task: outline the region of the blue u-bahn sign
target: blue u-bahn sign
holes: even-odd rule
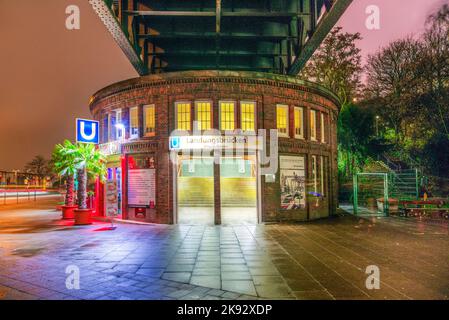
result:
[[[98,144],[99,142],[99,122],[97,121],[77,118],[76,121],[76,140],[77,142],[88,143]]]

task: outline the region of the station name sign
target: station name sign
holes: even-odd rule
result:
[[[258,142],[259,138],[255,135],[247,136],[249,135],[227,136],[211,136],[205,135],[203,136],[171,136],[169,142],[169,146],[170,150],[204,149],[210,150],[223,149],[237,149],[258,150],[262,148],[262,144]]]
[[[159,147],[159,143],[151,141],[128,142],[116,141],[105,143],[99,145],[99,149],[102,154],[106,156],[121,154],[139,153],[146,152],[153,152],[157,151]]]

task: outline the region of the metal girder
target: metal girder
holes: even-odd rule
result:
[[[252,34],[236,34],[214,33],[198,33],[176,32],[170,32],[172,33],[154,34],[139,34],[138,36],[139,38],[154,39],[181,39],[185,38],[196,39],[213,39],[219,37],[223,39],[239,40],[253,40],[264,41],[277,42],[281,40],[287,39],[290,37],[287,35],[274,35]]]
[[[216,11],[132,11],[128,10],[123,12],[128,15],[137,16],[143,16],[166,17],[168,18],[173,17],[214,17],[219,16]],[[264,12],[242,11],[235,12],[227,11],[221,11],[221,17],[235,17],[252,18],[250,17],[259,18],[289,18],[296,17],[301,15],[295,12]]]
[[[89,0],[89,2],[99,17],[113,37],[116,42],[122,50],[138,73],[141,75],[147,74],[148,72],[147,66],[144,64],[137,54],[134,47],[129,40],[109,6],[107,6],[104,0]]]
[[[172,17],[215,17],[217,12],[213,11],[159,11],[131,11],[127,10],[123,13],[133,16],[144,16],[165,17],[169,18]]]
[[[296,75],[305,65],[315,51],[320,45],[326,36],[331,30],[348,7],[352,2],[352,0],[335,0],[330,10],[327,15],[323,17],[316,29],[313,33],[311,37],[307,42],[301,49],[298,55],[288,71],[288,74],[292,75]]]
[[[165,57],[188,56],[215,56],[218,52],[212,51],[193,51],[189,52],[178,51],[174,52],[158,52],[148,53],[148,55],[154,56]],[[279,56],[279,54],[271,52],[272,53],[250,52],[232,52],[220,51],[218,54],[225,56],[248,57],[254,56],[269,57]],[[283,54],[283,56],[287,56],[287,54]]]
[[[114,38],[140,75],[156,72],[179,70],[213,69],[250,70],[265,71],[284,74],[296,74],[305,64],[352,0],[280,0],[250,1],[235,1],[221,0],[196,2],[191,1],[126,0],[88,0],[103,21]],[[326,14],[320,18],[321,7],[326,7]]]
[[[248,71],[255,71],[253,70],[262,71],[269,71],[273,69],[270,67],[265,67],[261,66],[255,67],[242,66],[230,65],[219,65],[221,66],[217,67],[214,65],[173,65],[171,66],[164,67],[161,69],[168,71],[177,71],[200,70],[225,70]]]

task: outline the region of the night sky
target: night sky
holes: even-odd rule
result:
[[[2,42],[0,52],[0,170],[21,169],[34,155],[41,154],[49,158],[54,145],[66,138],[75,139],[75,117],[91,118],[88,108],[89,96],[106,85],[138,75],[135,71],[107,31],[86,0],[22,0],[16,1],[0,0],[0,38]],[[365,56],[391,41],[409,34],[422,31],[426,16],[448,0],[354,0],[352,4],[339,23],[348,32],[360,32],[364,38],[359,44]],[[379,5],[381,12],[381,30],[372,31],[365,29],[365,8],[369,5]],[[81,12],[81,29],[70,31],[65,28],[66,7],[72,4],[79,5]]]

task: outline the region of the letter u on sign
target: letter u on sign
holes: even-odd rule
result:
[[[80,118],[76,119],[76,140],[77,142],[88,143],[98,144],[99,142],[99,122],[94,120],[78,119]]]

